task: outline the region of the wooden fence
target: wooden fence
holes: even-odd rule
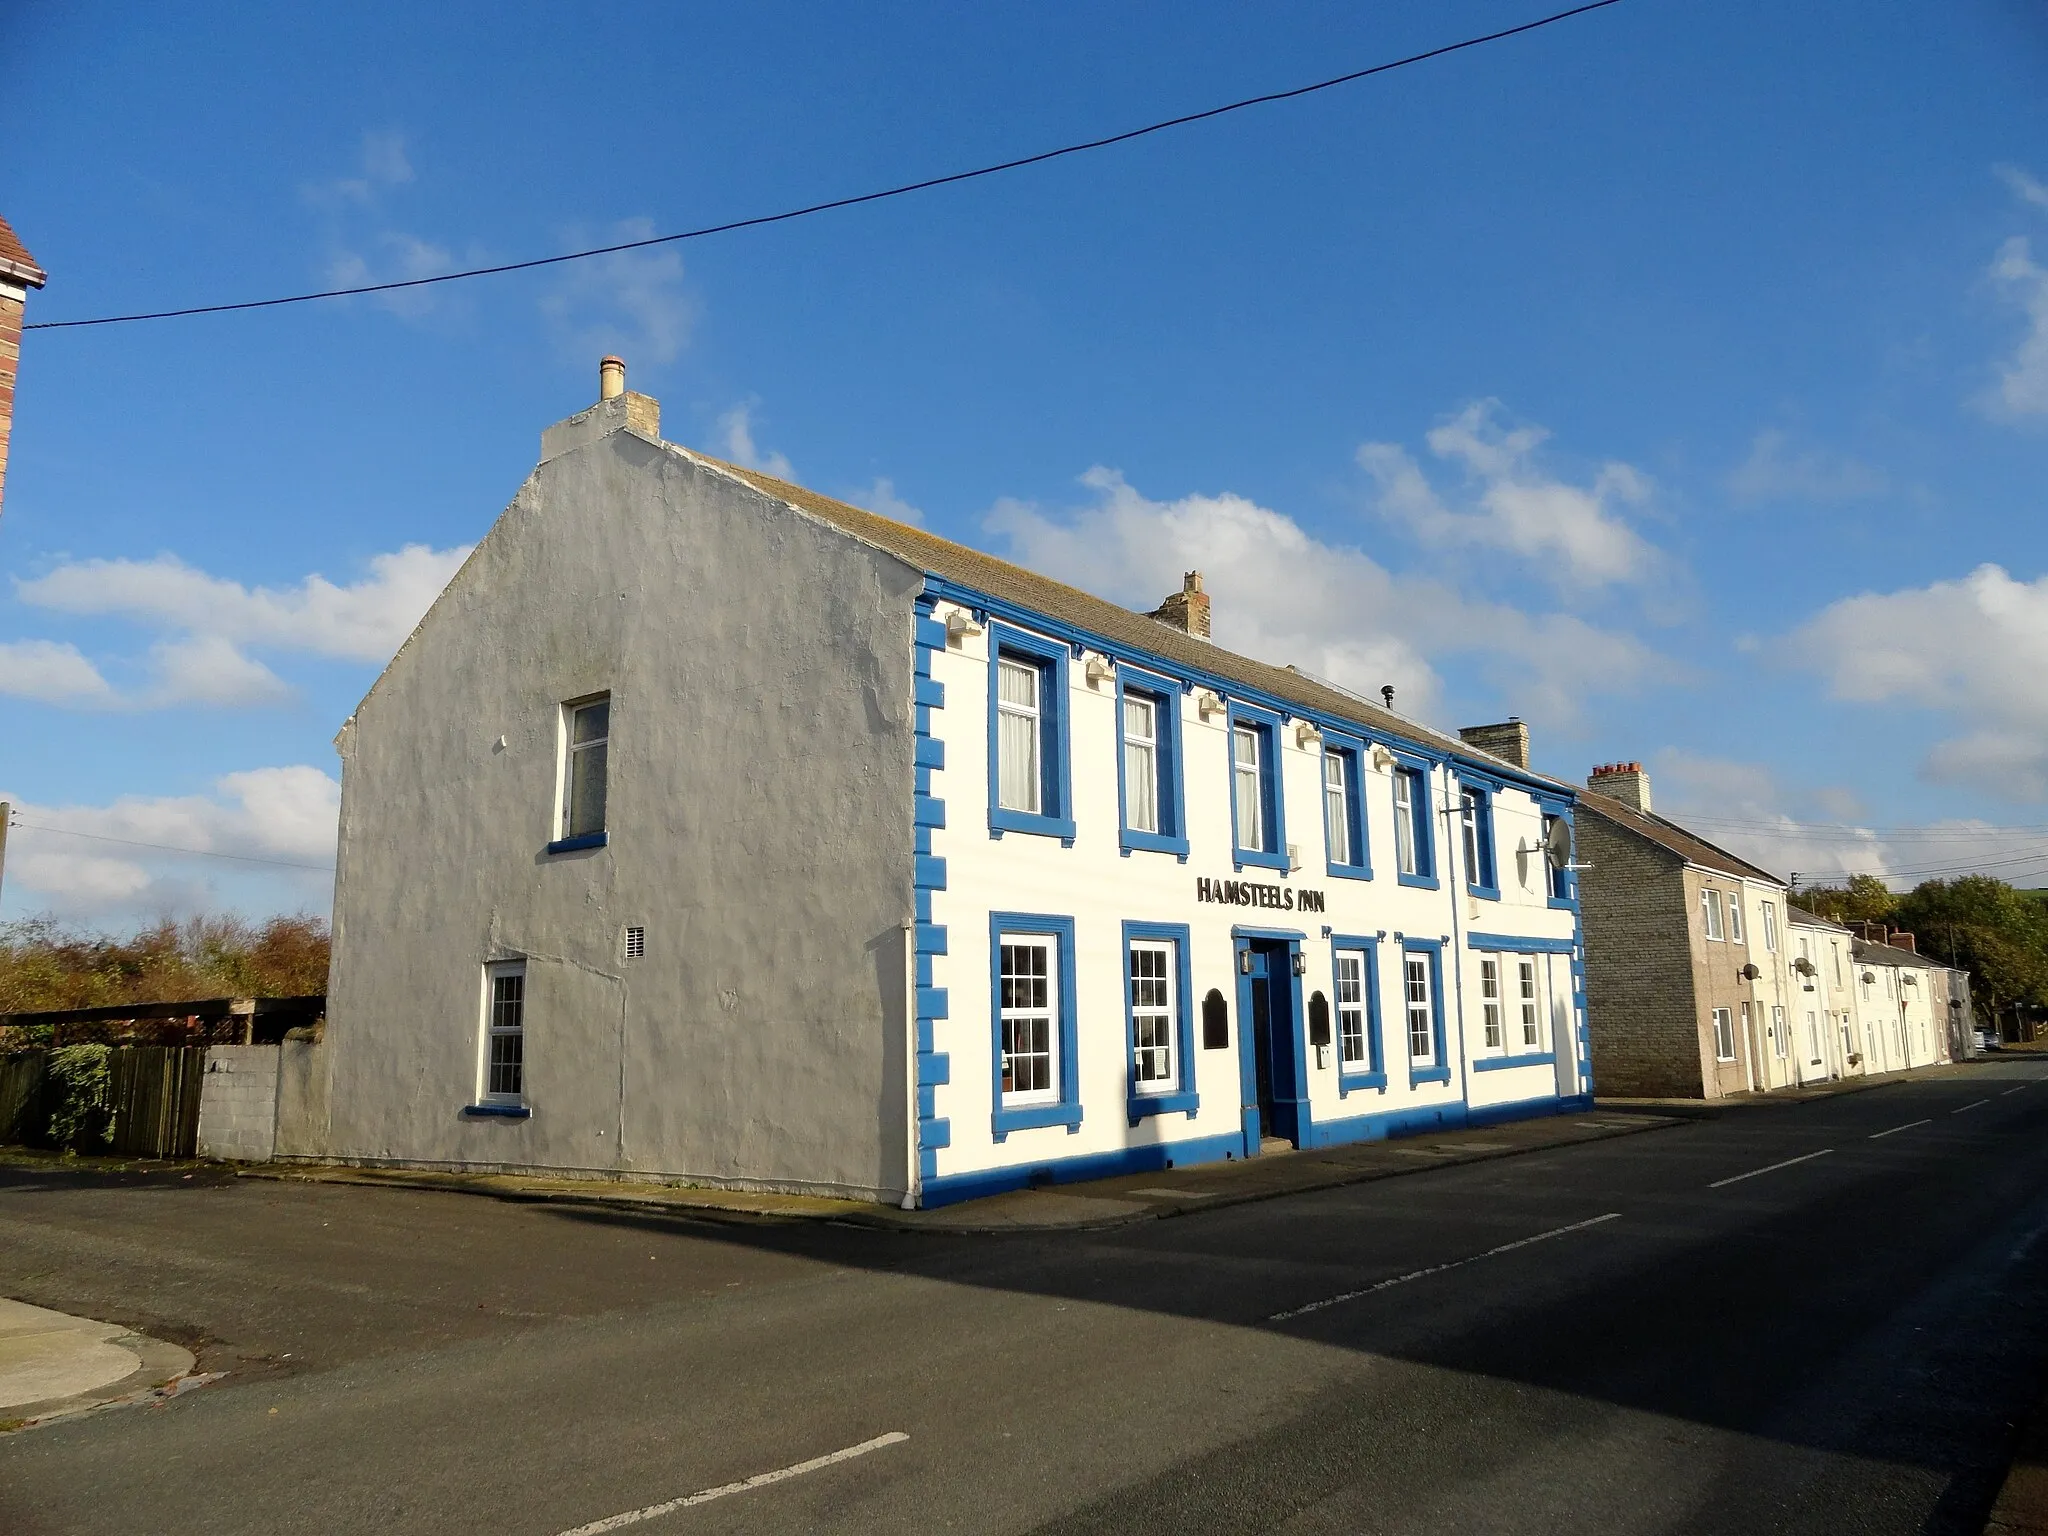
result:
[[[108,1103],[112,1113],[112,1151],[123,1155],[154,1158],[190,1158],[196,1156],[198,1119],[207,1052],[204,1047],[130,1046],[110,1049]],[[52,1095],[46,1069],[48,1052],[38,1050],[0,1055],[0,1142],[50,1146],[49,1127]],[[101,1147],[80,1147],[81,1151],[100,1151]]]

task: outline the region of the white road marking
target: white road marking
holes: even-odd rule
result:
[[[622,1513],[565,1531],[560,1536],[595,1536],[643,1521],[799,1476],[906,1441],[909,1437],[906,1433],[893,1431],[864,1442],[780,1469],[751,1476],[743,1480],[707,1489],[661,1503]]]
[[[1884,1130],[1877,1133],[1873,1133],[1866,1139],[1879,1139],[1900,1132],[1904,1130],[1931,1123],[1931,1119],[1924,1118]]]
[[[2016,1087],[2002,1091],[1999,1096],[2007,1096],[2024,1090],[2032,1084],[2024,1083]]]
[[[1715,1189],[1830,1154],[1833,1148],[1821,1150],[1716,1181],[1710,1184],[1708,1188]]]
[[[1419,1269],[1358,1289],[1342,1293],[1298,1307],[1270,1314],[1267,1320],[1276,1322],[1294,1318],[1417,1280],[1456,1269],[1475,1262],[1598,1225],[1619,1218],[1621,1213],[1613,1212],[1500,1245],[1468,1257]]]
[[[1983,1105],[1987,1104],[1991,1101],[1988,1099],[1979,1100],[1951,1111],[1950,1114],[1959,1114]]]

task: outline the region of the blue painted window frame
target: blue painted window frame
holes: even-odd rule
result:
[[[1408,773],[1413,779],[1410,810],[1412,839],[1416,855],[1416,873],[1411,873],[1397,869],[1397,882],[1404,886],[1434,890],[1439,889],[1434,831],[1433,796],[1433,764],[1427,759],[1391,748],[1395,759],[1394,774]],[[1395,800],[1395,813],[1399,815],[1399,804]]]
[[[1184,863],[1189,854],[1181,762],[1180,685],[1166,677],[1119,665],[1116,677],[1115,730],[1120,840],[1122,852],[1149,851],[1174,854]],[[1140,694],[1155,704],[1155,749],[1158,777],[1158,800],[1161,828],[1157,834],[1131,828],[1128,822],[1124,735],[1124,704],[1126,692]]]
[[[1409,1079],[1411,1087],[1427,1083],[1450,1083],[1452,1075],[1447,1049],[1445,1008],[1443,990],[1443,941],[1403,937],[1401,943],[1404,965],[1401,981],[1402,993],[1401,1004],[1404,1056],[1407,1052],[1407,1001],[1405,989],[1405,960],[1410,953],[1425,953],[1429,958],[1436,1065],[1416,1069],[1410,1056]]]
[[[1194,1082],[1194,1039],[1191,991],[1191,931],[1188,925],[1127,920],[1122,924],[1124,1008],[1126,1035],[1127,1108],[1130,1124],[1136,1126],[1144,1117],[1184,1111],[1192,1118],[1200,1105]],[[1176,986],[1176,1026],[1178,1086],[1168,1091],[1140,1093],[1135,1074],[1135,1028],[1131,997],[1130,953],[1133,941],[1170,942],[1175,946]]]
[[[1082,1107],[1078,1096],[1077,990],[1074,967],[1075,948],[1075,920],[1070,916],[1009,912],[991,912],[989,929],[991,1078],[993,1138],[999,1143],[1013,1132],[1062,1125],[1074,1134],[1082,1123]],[[1004,932],[1054,938],[1058,957],[1059,1102],[1006,1108],[1001,1097],[1001,936]]]
[[[1003,624],[990,623],[988,651],[988,814],[992,838],[1011,832],[1060,837],[1069,847],[1076,835],[1071,784],[1068,678],[1069,647],[1063,642],[1047,639]],[[1006,809],[1000,806],[999,667],[1003,655],[1032,662],[1040,668],[1040,732],[1041,812],[1036,814]]]
[[[1330,939],[1332,975],[1332,1008],[1334,1014],[1339,1006],[1337,951],[1363,951],[1366,1018],[1367,1063],[1364,1070],[1348,1069],[1343,1062],[1341,1047],[1341,1022],[1338,1046],[1338,1083],[1340,1099],[1355,1090],[1384,1090],[1388,1083],[1382,1037],[1378,951],[1380,941],[1377,936],[1333,934]]]
[[[1547,906],[1552,909],[1576,911],[1579,906],[1576,883],[1576,873],[1568,868],[1558,869],[1550,866],[1545,856]],[[1564,800],[1537,797],[1536,803],[1543,818],[1555,817],[1563,821],[1572,834],[1575,855],[1575,824],[1572,803]]]
[[[1497,850],[1495,844],[1493,806],[1495,796],[1502,787],[1500,781],[1461,772],[1457,776],[1459,791],[1460,840],[1462,853],[1462,830],[1468,795],[1472,797],[1475,847],[1478,857],[1478,868],[1465,870],[1467,889],[1475,897],[1492,900],[1500,899]]]
[[[1285,871],[1289,868],[1280,777],[1281,718],[1278,714],[1232,701],[1228,706],[1225,750],[1232,831],[1233,859],[1238,869],[1253,866]],[[1255,850],[1244,847],[1237,815],[1234,744],[1236,729],[1241,725],[1248,725],[1261,733],[1260,801],[1268,850]]]
[[[1467,946],[1475,954],[1529,957],[1541,954],[1560,954],[1572,957],[1576,974],[1576,942],[1571,939],[1508,935],[1475,931],[1467,935]],[[1555,1065],[1555,1049],[1493,1056],[1474,1059],[1471,1064],[1474,1071],[1495,1071],[1527,1066]],[[1505,971],[1503,974],[1503,1027],[1505,1040],[1506,1018]]]
[[[1344,759],[1346,780],[1346,812],[1353,859],[1347,863],[1339,863],[1329,858],[1329,841],[1325,819],[1325,845],[1327,874],[1332,878],[1371,880],[1372,872],[1363,799],[1365,745],[1362,739],[1325,730],[1323,734],[1323,751],[1338,753]],[[1319,783],[1325,770],[1319,756],[1318,765]],[[1325,788],[1324,814],[1327,819],[1327,792]]]

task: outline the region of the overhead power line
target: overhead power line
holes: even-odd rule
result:
[[[538,268],[779,223],[1005,173],[1065,157],[1107,148],[1253,107],[1291,100],[1536,30],[1617,4],[1622,0],[1590,1],[1531,21],[1294,88],[1261,94],[1084,142],[1075,143],[994,164],[786,210],[689,230],[562,254],[425,277],[261,299],[82,319],[38,322],[24,326],[25,330],[80,328],[259,309],[421,287]]]
[[[327,873],[333,873],[333,866],[280,860],[142,841],[18,821],[10,825],[19,829],[62,835],[176,854]]]

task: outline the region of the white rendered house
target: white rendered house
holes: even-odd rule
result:
[[[655,402],[626,392],[608,359],[606,399],[544,433],[542,461],[342,731],[343,797],[321,1134],[300,1153],[363,1162],[682,1179],[935,1204],[1008,1188],[1582,1108],[1591,1098],[1571,835],[1574,787],[1530,772],[1519,724],[1448,737],[1318,680],[1213,645],[1198,576],[1151,615],[1122,608],[931,534],[661,441]]]

